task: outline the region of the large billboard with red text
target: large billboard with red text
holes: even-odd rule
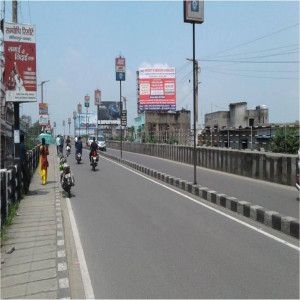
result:
[[[37,102],[36,68],[36,49],[35,38],[36,34],[35,30],[35,26],[15,23],[8,23],[4,22],[4,42],[5,64],[5,83],[6,101],[19,102]]]
[[[139,91],[140,111],[163,111],[176,110],[176,87],[175,68],[139,68]]]

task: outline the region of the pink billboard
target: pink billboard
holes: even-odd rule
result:
[[[4,22],[4,41],[5,63],[5,83],[6,101],[21,102],[37,102],[36,92],[37,90],[36,77],[36,61],[35,26],[15,23],[8,23]]]
[[[139,71],[139,91],[140,111],[152,111],[156,110],[160,111],[162,110],[166,111],[171,110],[176,110],[176,87],[175,68],[140,68]]]

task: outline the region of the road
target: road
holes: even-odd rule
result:
[[[197,183],[210,189],[233,197],[259,205],[267,209],[275,211],[287,216],[291,216],[299,219],[299,193],[295,187],[287,186],[249,178],[218,171],[207,169],[208,168],[197,167]],[[194,171],[192,165],[185,164],[151,156],[122,151],[122,157],[125,159],[130,160],[159,171],[173,176],[179,178],[193,182]],[[107,153],[120,157],[120,150],[107,149]]]
[[[292,245],[298,245],[298,241],[255,222],[234,216],[229,217],[230,211],[220,215],[219,211],[175,190],[102,157],[97,171],[93,172],[88,162],[88,152],[84,150],[82,164],[77,165],[72,153],[68,161],[75,176],[76,184],[72,191],[73,195],[71,202],[94,292],[96,298],[277,298],[299,298],[299,248]],[[272,235],[267,236],[255,230],[250,224],[261,227]],[[282,239],[289,243],[285,244],[281,243]]]

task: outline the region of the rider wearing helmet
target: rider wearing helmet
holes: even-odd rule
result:
[[[97,153],[98,147],[98,145],[95,141],[95,137],[93,137],[93,142],[91,144],[90,148],[90,152],[89,156],[90,162],[91,164],[91,158],[95,150]]]

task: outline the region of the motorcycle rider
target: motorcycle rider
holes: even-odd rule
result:
[[[90,149],[89,160],[90,158],[90,163],[92,166],[91,158],[95,150],[97,153],[98,148],[98,145],[95,141],[95,137],[93,137],[93,142],[91,144]]]
[[[81,138],[79,135],[77,142],[75,144],[75,160],[76,158],[78,153],[80,153],[82,156],[82,143]]]

